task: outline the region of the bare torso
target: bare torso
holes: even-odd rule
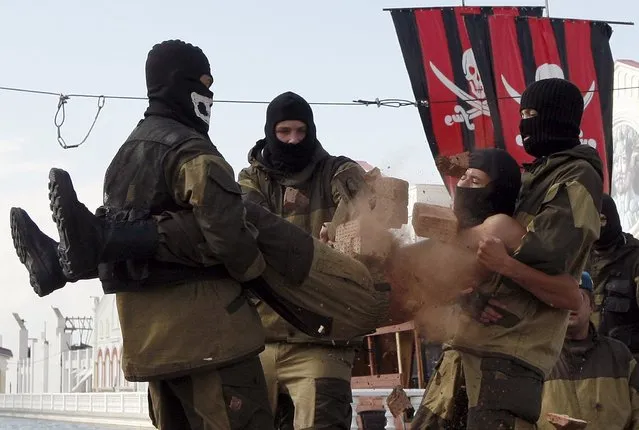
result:
[[[391,305],[391,317],[395,323],[412,319],[418,311],[453,305],[462,292],[471,288],[476,288],[490,279],[493,274],[476,261],[476,253],[481,240],[491,236],[500,239],[511,254],[518,247],[525,231],[517,221],[510,217],[499,214],[486,219],[481,225],[468,229],[461,230],[448,242],[436,240],[425,240],[398,249],[389,264],[388,274],[392,284]]]

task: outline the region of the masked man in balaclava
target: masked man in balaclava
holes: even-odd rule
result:
[[[580,143],[579,136],[584,104],[582,94],[576,86],[564,79],[545,79],[532,84],[522,93],[520,130],[526,152],[536,158],[533,163],[525,166],[519,199],[513,216],[525,230],[519,244],[510,257],[501,239],[487,238],[480,241],[476,258],[489,270],[497,274],[493,281],[481,286],[472,294],[490,298],[490,303],[498,304],[505,312],[488,324],[484,318],[465,318],[448,344],[451,348],[444,352],[412,428],[417,429],[464,428],[473,429],[534,429],[540,413],[543,381],[555,364],[562,346],[568,321],[569,309],[576,310],[580,304],[577,285],[593,243],[599,236],[599,212],[603,187],[602,164],[595,149]],[[463,406],[456,405],[440,393],[448,391],[458,380],[464,380],[469,401]],[[539,278],[539,271],[555,278],[567,274],[574,280],[572,288],[560,288]],[[456,420],[467,413],[462,422]],[[495,311],[490,305],[486,310]]]
[[[351,201],[366,187],[364,170],[355,162],[345,157],[330,156],[316,138],[316,128],[311,107],[303,98],[293,92],[286,92],[276,97],[269,105],[266,113],[265,136],[249,151],[249,166],[239,173],[239,182],[248,200],[261,205],[318,238],[324,223],[331,222],[337,207],[342,200]],[[354,357],[354,346],[362,343],[360,338],[348,343],[337,343],[310,338],[286,322],[263,302],[258,304],[258,310],[267,333],[266,350],[260,355],[266,378],[271,405],[276,411],[278,395],[281,391],[290,395],[294,407],[294,427],[299,429],[314,428],[348,429],[352,421],[351,400],[351,370]]]
[[[599,334],[617,339],[624,343],[637,358],[639,354],[639,307],[637,297],[637,291],[639,279],[639,241],[630,234],[622,232],[620,218],[614,201],[611,196],[605,194],[602,199],[601,218],[601,231],[599,239],[595,242],[590,257],[589,267],[595,288],[595,313],[592,319],[597,323]]]
[[[156,427],[167,430],[190,429],[273,429],[273,419],[258,353],[264,348],[264,331],[255,309],[247,302],[240,283],[255,280],[262,272],[266,264],[255,240],[256,233],[245,217],[245,208],[232,169],[208,137],[212,93],[209,88],[213,82],[208,60],[199,48],[177,39],[156,44],[149,53],[146,64],[146,76],[149,104],[144,116],[113,159],[105,175],[103,218],[110,221],[101,224],[77,201],[68,173],[54,168],[50,174],[50,199],[60,234],[60,257],[67,278],[93,278],[96,265],[105,291],[115,292],[123,340],[122,368],[127,381],[149,381],[150,415]],[[206,268],[190,267],[149,259],[157,250],[160,237],[155,220],[148,217],[183,209],[191,211],[207,244],[218,261]],[[178,249],[197,246],[187,235],[173,245]],[[12,219],[28,221],[19,211],[12,211]],[[16,246],[20,253],[27,255],[28,247]]]

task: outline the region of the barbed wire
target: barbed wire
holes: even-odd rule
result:
[[[92,131],[105,104],[107,99],[118,100],[143,101],[148,99],[147,97],[118,95],[103,95],[79,93],[66,94],[49,91],[15,87],[0,86],[0,91],[7,91],[38,95],[57,96],[58,100],[57,110],[54,116],[54,124],[57,130],[57,141],[63,149],[77,148],[86,142]],[[66,104],[72,98],[92,98],[97,100],[97,109],[93,120],[85,136],[79,143],[71,145],[66,142],[62,135],[62,127],[66,119]],[[458,97],[448,100],[421,100],[413,101],[405,99],[393,98],[381,99],[377,98],[373,100],[357,99],[350,102],[309,102],[310,105],[327,106],[370,106],[400,108],[408,106],[419,107],[429,107],[434,104],[444,104],[457,103],[461,100],[467,102],[484,102],[489,100],[485,97]],[[255,100],[214,99],[212,104],[269,104],[271,101]],[[519,99],[520,96],[509,96],[498,96],[495,100]],[[613,88],[611,91],[639,89],[639,86]],[[582,91],[582,93],[588,93],[603,92],[599,89]]]

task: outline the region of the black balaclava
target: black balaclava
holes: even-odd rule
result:
[[[520,130],[525,151],[536,158],[544,157],[557,152],[573,148],[581,143],[579,138],[581,121],[584,108],[584,99],[579,89],[572,83],[566,80],[558,78],[550,78],[537,81],[528,86],[522,95],[520,109],[533,109],[537,110],[537,116],[520,120]]]
[[[285,92],[272,100],[267,109],[265,128],[266,143],[263,153],[264,162],[270,167],[286,173],[295,173],[304,169],[310,162],[317,147],[316,130],[312,109],[306,100],[293,92]],[[278,123],[287,120],[298,120],[304,122],[308,128],[305,138],[297,144],[288,144],[281,141],[276,137],[275,128]]]
[[[620,219],[615,202],[607,193],[602,196],[602,205],[601,214],[605,216],[607,222],[601,227],[599,239],[594,243],[594,247],[598,249],[605,249],[616,243],[622,236],[622,229]]]
[[[481,224],[488,217],[497,214],[513,215],[521,183],[521,171],[515,159],[507,152],[501,149],[484,149],[471,152],[468,167],[484,171],[492,180],[484,187],[479,188],[457,187],[454,198],[454,211],[458,220],[459,229],[468,228]]]
[[[209,61],[200,48],[179,40],[169,40],[155,45],[149,53],[146,63],[146,79],[149,104],[144,116],[155,115],[169,117],[204,134],[208,134],[213,93],[199,80],[202,75],[211,75]]]

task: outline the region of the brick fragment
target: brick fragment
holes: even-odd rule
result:
[[[574,418],[567,415],[552,413],[547,413],[546,416],[547,421],[551,423],[556,429],[569,430],[578,430],[585,429],[588,423],[586,421]]]
[[[407,412],[412,416],[415,412],[409,398],[401,386],[396,386],[391,393],[387,398],[386,402],[389,410],[395,418],[403,418],[403,414]]]
[[[297,209],[305,209],[309,203],[309,199],[302,192],[297,189],[291,187],[287,187],[284,194],[283,201],[283,208],[288,211],[291,211]]]
[[[440,156],[436,157],[435,162],[437,168],[443,175],[460,178],[468,168],[469,164],[470,152],[464,152],[451,156]]]

